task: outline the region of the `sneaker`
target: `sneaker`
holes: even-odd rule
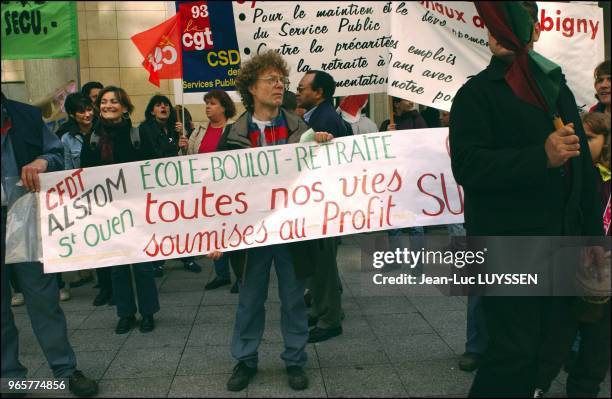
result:
[[[222,286],[223,286],[231,284],[231,281],[228,279],[222,279],[218,277],[215,277],[215,279],[205,285],[205,290],[210,290],[218,288]]]
[[[302,367],[296,366],[287,366],[288,382],[290,387],[295,390],[303,390],[307,388],[309,381]]]
[[[469,372],[476,370],[480,366],[481,355],[476,353],[466,352],[460,357],[458,366],[461,370]]]
[[[545,397],[545,393],[542,389],[536,388],[534,392],[533,398],[543,398]]]
[[[15,307],[24,305],[25,301],[24,302],[24,297],[22,293],[14,293],[11,299],[11,306]]]
[[[342,334],[342,328],[340,325],[339,327],[330,329],[326,329],[317,327],[313,328],[309,333],[308,343],[322,342]]]
[[[240,391],[246,388],[253,377],[257,372],[257,368],[248,367],[244,362],[239,362],[234,368],[231,376],[227,383],[227,389],[230,391]]]
[[[124,334],[130,331],[134,326],[136,322],[136,320],[134,316],[129,316],[131,317],[121,317],[119,320],[115,330],[116,334]]]
[[[59,292],[59,300],[63,302],[63,301],[67,301],[71,299],[71,295],[69,290],[66,288],[61,288]]]
[[[189,262],[184,262],[183,265],[186,270],[196,273],[200,273],[202,270],[201,266],[196,263],[197,262],[191,261],[187,261]]]
[[[98,384],[95,380],[85,377],[81,371],[75,370],[69,378],[69,390],[77,397],[90,397],[96,395],[98,392]]]
[[[234,284],[232,286],[230,290],[230,293],[234,294],[239,293],[240,280],[236,280]]]
[[[107,303],[111,300],[112,293],[106,290],[100,290],[93,302],[93,306],[101,306]]]

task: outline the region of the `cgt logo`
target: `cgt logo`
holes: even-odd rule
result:
[[[172,45],[167,45],[163,47],[156,47],[153,54],[149,54],[147,58],[149,62],[153,67],[153,71],[158,71],[162,69],[164,64],[169,65],[173,64],[177,61],[178,55],[177,51]]]

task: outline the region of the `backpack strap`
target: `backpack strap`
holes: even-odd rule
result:
[[[132,127],[130,130],[130,138],[133,146],[135,150],[139,150],[141,145],[140,139],[139,128],[137,127]]]
[[[100,140],[100,136],[94,132],[93,131],[90,135],[90,137],[89,144],[91,149],[95,151],[97,148]]]

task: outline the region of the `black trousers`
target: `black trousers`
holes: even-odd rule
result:
[[[96,272],[98,280],[99,290],[108,292],[112,294],[112,284],[111,271],[111,267],[106,267],[102,268],[96,268]]]
[[[489,336],[488,348],[484,355],[482,363],[476,374],[469,393],[469,397],[532,397],[536,387],[538,364],[538,357],[543,337],[547,334],[548,327],[546,317],[551,305],[551,297],[483,297],[483,308]]]
[[[566,387],[566,393],[568,397],[597,397],[601,384],[605,378],[610,364],[610,302],[603,305],[585,305],[589,306],[600,307],[601,317],[593,322],[579,322],[576,316],[575,309],[576,302],[582,299],[571,297],[562,297],[555,300],[551,314],[555,316],[551,321],[550,332],[545,339],[540,351],[537,387],[546,391],[558,374],[570,350],[578,332],[581,338],[577,361],[567,378]]]

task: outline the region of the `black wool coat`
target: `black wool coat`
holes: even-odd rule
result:
[[[568,166],[548,168],[544,145],[547,138],[555,130],[551,117],[542,110],[518,98],[503,78],[508,64],[494,56],[488,67],[473,77],[458,91],[451,108],[450,141],[452,169],[457,182],[462,185],[465,193],[465,225],[469,235],[581,235],[602,236],[602,210],[597,194],[595,176],[587,141],[573,95],[563,79],[556,108],[565,124],[572,122],[581,144],[580,156],[571,159]]]

